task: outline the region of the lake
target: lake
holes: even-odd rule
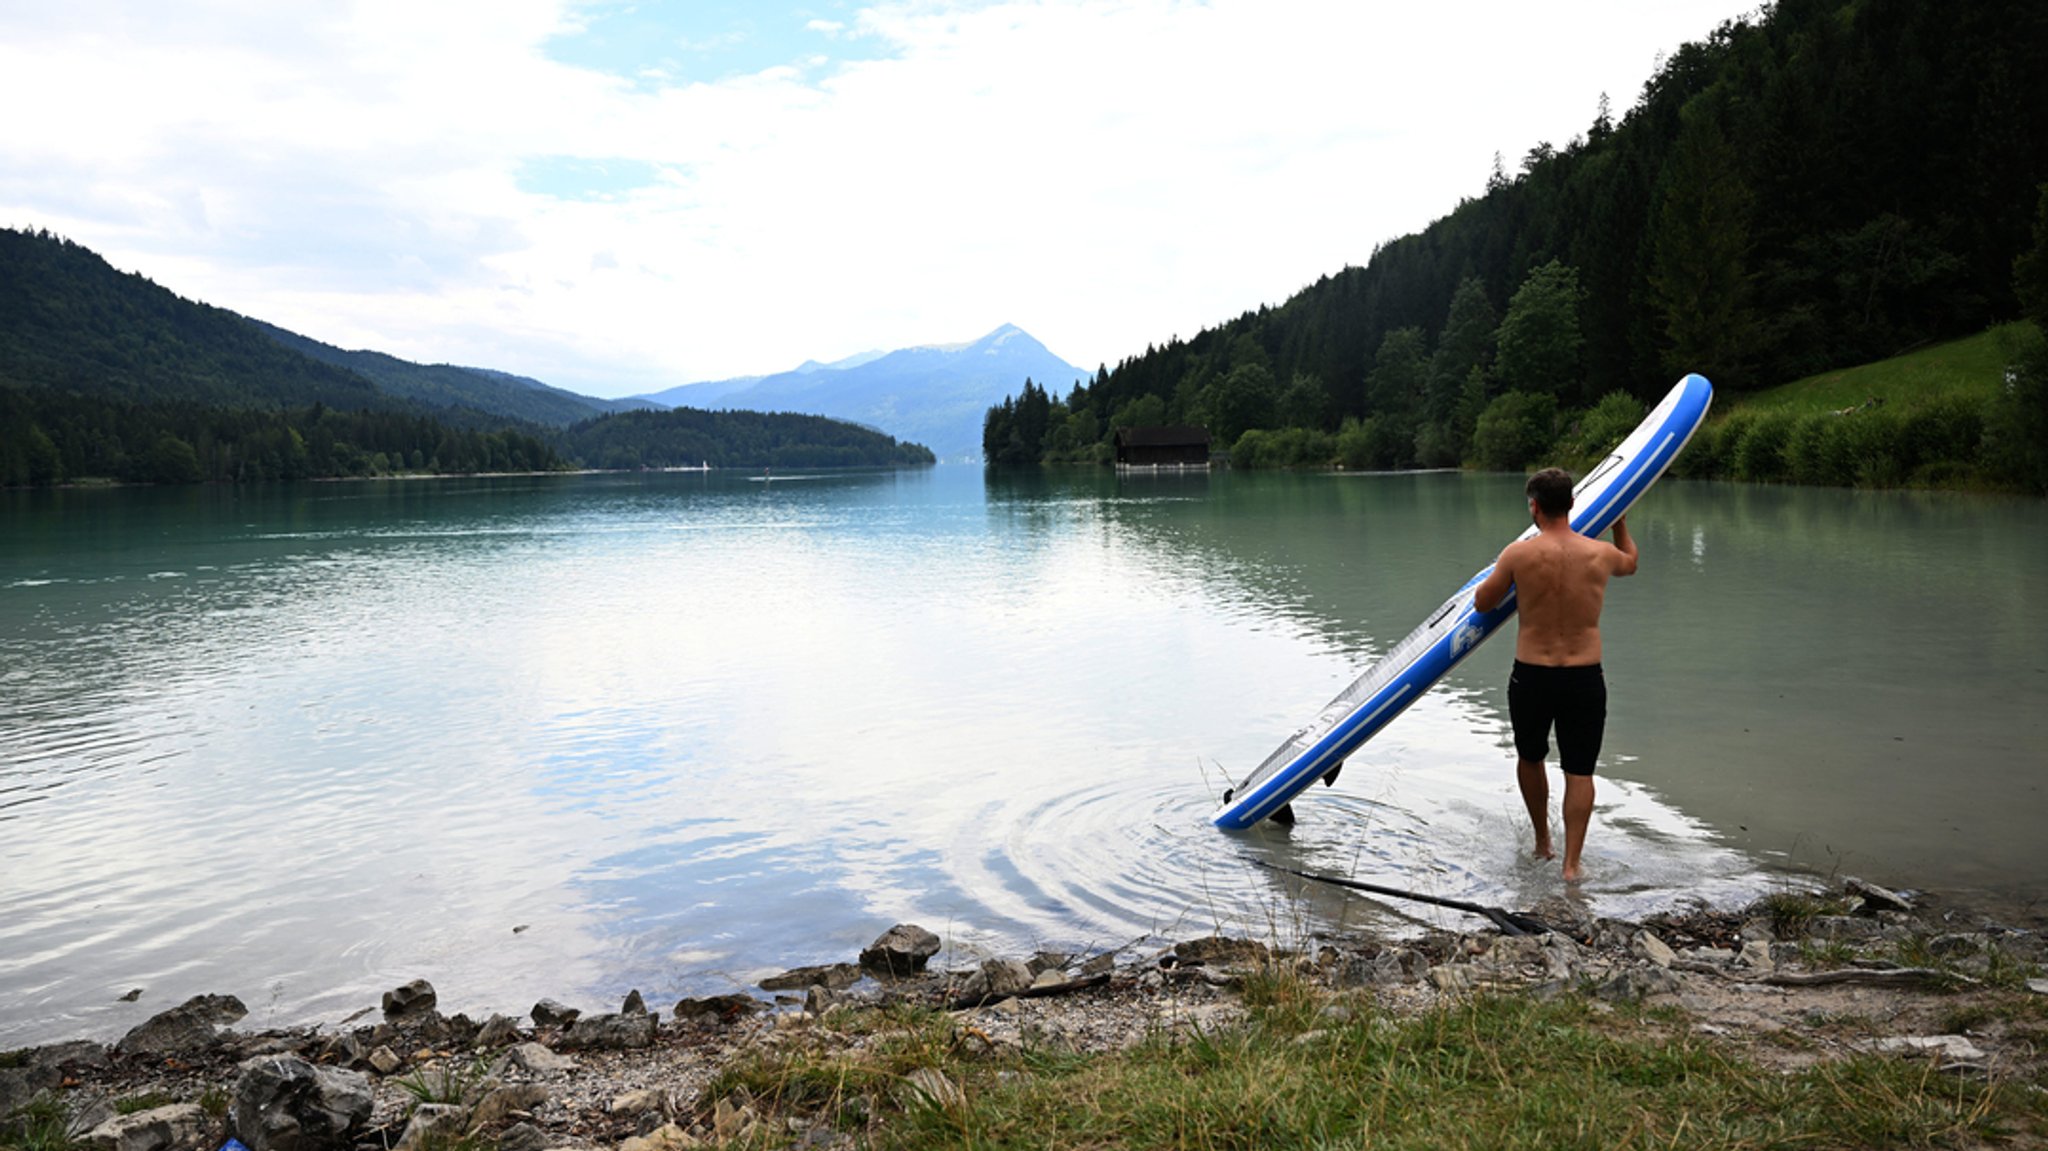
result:
[[[79,1035],[108,1038],[195,993],[236,993],[252,1008],[248,1026],[340,1020],[415,976],[434,981],[446,1011],[522,1013],[543,995],[594,1009],[637,987],[653,1002],[740,989],[790,965],[847,960],[895,922],[921,923],[947,941],[942,966],[1045,948],[1091,951],[1223,931],[1291,940],[1324,931],[1478,925],[1458,912],[1280,884],[1257,860],[1518,909],[1566,891],[1553,865],[1530,860],[1504,709],[1510,637],[1486,645],[1351,761],[1337,785],[1297,799],[1300,824],[1227,836],[1206,822],[1229,781],[1246,773],[1526,525],[1518,475],[994,474],[954,465],[920,472],[763,477],[718,473],[417,480],[264,487],[0,492],[0,1050]],[[2048,763],[2048,505],[2035,500],[1666,482],[1631,515],[1643,570],[1610,590],[1605,630],[1612,710],[1580,897],[1597,913],[1633,917],[1699,899],[1724,907],[1845,873],[2027,915],[2048,886],[2042,779]]]

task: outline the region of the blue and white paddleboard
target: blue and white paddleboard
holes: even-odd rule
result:
[[[1472,591],[1494,569],[1491,563],[1470,578],[1410,635],[1391,650],[1229,792],[1211,821],[1219,827],[1239,831],[1269,817],[1315,780],[1334,770],[1496,631],[1516,610],[1512,589],[1504,603],[1491,612],[1479,612],[1472,603]],[[1573,529],[1587,536],[1601,536],[1662,475],[1703,421],[1713,396],[1710,383],[1700,375],[1685,376],[1618,447],[1576,484],[1570,521]],[[1538,531],[1533,525],[1518,538],[1528,539]]]

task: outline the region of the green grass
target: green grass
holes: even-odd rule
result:
[[[1885,360],[1808,377],[1742,397],[1739,407],[1760,413],[1782,411],[1795,415],[1856,407],[1875,397],[1890,407],[1914,406],[1948,395],[1980,402],[1990,400],[2002,387],[2005,369],[2012,357],[2012,346],[2023,325],[2008,323],[1969,337],[1932,346]]]
[[[1063,1057],[947,1040],[948,1020],[936,1016],[888,1040],[822,1053],[788,1049],[758,1057],[715,1083],[711,1095],[776,1116],[799,1115],[861,1132],[865,1145],[914,1151],[942,1148],[1063,1148],[1481,1147],[1913,1147],[2048,1135],[2048,1117],[2028,1086],[1939,1075],[1930,1062],[1858,1056],[1787,1074],[1751,1063],[1733,1047],[1692,1033],[1683,1017],[1603,1009],[1582,998],[1479,997],[1411,1018],[1395,1018],[1353,999],[1348,1020],[1317,1011],[1318,993],[1277,976],[1246,997],[1250,1015],[1242,1028],[1157,1034],[1128,1053]],[[941,1070],[964,1089],[957,1101],[904,1100],[900,1077],[927,1065]]]

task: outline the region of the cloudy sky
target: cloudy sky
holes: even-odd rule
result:
[[[1480,193],[1497,151],[1511,168],[1539,140],[1561,145],[1586,128],[1604,91],[1620,117],[1663,55],[1751,6],[1729,0],[1380,1],[1374,0],[912,0],[904,3],[544,0],[0,0],[0,226],[51,229],[183,295],[251,314],[334,344],[517,372],[608,397],[909,345],[967,340],[1013,322],[1087,368],[1288,296]]]

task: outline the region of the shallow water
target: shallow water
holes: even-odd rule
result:
[[[1044,946],[1092,948],[1220,930],[1291,937],[1334,928],[1472,922],[1457,913],[1281,884],[1252,859],[1519,908],[1564,890],[1553,868],[1529,861],[1503,711],[1510,638],[1487,645],[1352,761],[1338,785],[1303,797],[1298,827],[1224,836],[1206,823],[1219,795],[1521,529],[1518,478],[1478,476],[1006,476],[945,469],[782,480],[690,475],[385,482],[264,488],[0,493],[0,1046],[120,1031],[196,992],[240,994],[257,1024],[339,1019],[417,975],[435,981],[447,1010],[522,1012],[544,994],[584,1004],[730,990],[794,963],[845,960],[893,922],[920,922],[948,940],[947,963]],[[1633,515],[1644,571],[1609,594],[1607,663],[1614,700],[1583,898],[1602,914],[1638,914],[1695,896],[1726,905],[1829,871],[2026,902],[2048,881],[2042,837],[2048,513],[2040,502],[1663,483]]]

